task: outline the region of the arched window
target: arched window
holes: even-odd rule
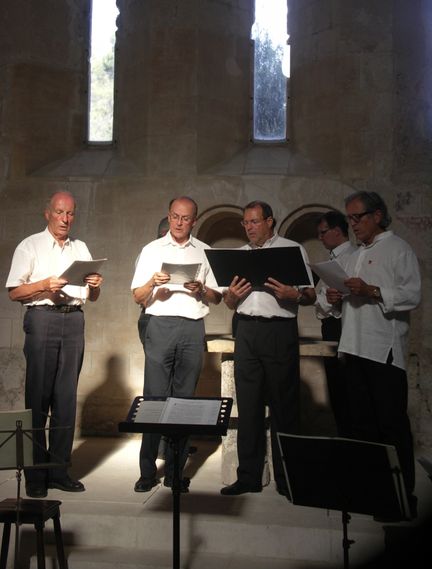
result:
[[[278,142],[287,140],[287,80],[289,76],[289,50],[287,28],[287,0],[255,0],[255,21],[252,28],[251,36],[254,41],[254,71],[253,104],[253,140],[259,142]]]
[[[89,69],[89,104],[88,127],[88,142],[93,143],[111,143],[113,139],[114,76],[114,55],[117,11],[116,0],[92,0],[91,25],[91,53]]]

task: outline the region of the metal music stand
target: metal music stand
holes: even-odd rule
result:
[[[44,468],[52,468],[65,465],[61,462],[57,463],[46,463],[34,464],[33,455],[33,445],[37,444],[33,439],[33,433],[37,431],[64,428],[71,428],[69,427],[62,427],[40,428],[32,429],[32,412],[29,408],[25,410],[11,411],[4,411],[0,412],[0,470],[16,470],[17,487],[16,502],[15,540],[14,561],[14,567],[17,567],[19,546],[20,506],[22,502],[21,493],[22,470],[26,470]]]
[[[348,539],[347,527],[350,519],[348,512],[382,516],[393,521],[409,520],[409,508],[396,450],[394,446],[342,438],[314,437],[298,436],[279,433],[277,435],[287,482],[293,504],[342,511],[344,568],[349,569],[349,546],[355,542]]]
[[[183,423],[135,422],[137,411],[141,403],[146,400],[163,400],[167,398],[157,397],[136,397],[133,402],[128,414],[126,421],[119,423],[119,431],[131,433],[159,433],[167,438],[173,449],[173,482],[172,486],[173,508],[173,569],[179,569],[180,565],[180,481],[180,440],[184,437],[195,435],[226,435],[233,402],[233,398],[178,398],[201,401],[220,401],[221,405],[216,424],[187,424]]]

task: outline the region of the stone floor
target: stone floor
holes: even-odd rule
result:
[[[218,441],[200,439],[192,442],[198,450],[188,458],[187,474],[192,480],[189,494],[181,496],[181,569],[210,569],[222,567],[226,569],[310,569],[343,567],[342,525],[340,512],[294,505],[276,492],[272,483],[259,494],[248,494],[237,497],[224,497],[219,494],[221,483],[221,447]],[[69,569],[159,569],[172,567],[172,494],[163,484],[144,494],[134,493],[133,486],[138,476],[137,460],[140,442],[136,435],[124,438],[89,438],[76,441],[72,473],[85,483],[86,492],[75,494],[50,489],[48,499],[61,499],[61,520],[69,565]],[[429,554],[431,539],[424,537],[432,513],[432,483],[423,467],[417,462],[417,494],[419,498],[419,517],[416,521],[383,525],[364,514],[352,514],[348,527],[348,538],[355,541],[349,549],[349,560],[352,567],[395,567],[394,561],[411,555],[412,551]],[[20,560],[22,569],[36,567],[34,533],[24,525],[21,532]],[[16,496],[16,479],[13,471],[0,471],[0,499]],[[47,569],[56,569],[54,550],[47,547]],[[48,543],[53,540],[52,528],[49,522],[45,531]],[[7,567],[13,567],[12,543]],[[410,567],[427,567],[412,561]]]

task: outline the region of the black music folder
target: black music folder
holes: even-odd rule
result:
[[[312,286],[299,245],[290,247],[280,247],[253,249],[206,249],[205,252],[219,286],[229,286],[235,276],[243,277],[255,287],[262,287],[267,280],[271,277],[284,284],[292,286]]]

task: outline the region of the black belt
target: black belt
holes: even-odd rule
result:
[[[81,305],[33,305],[26,308],[29,309],[49,311],[54,311],[64,313],[68,313],[72,312],[81,311]]]
[[[237,316],[239,320],[251,321],[268,322],[281,321],[287,322],[285,321],[295,320],[295,317],[289,318],[291,317],[281,317],[275,316],[271,317],[257,316],[247,315],[239,313],[237,313]]]

